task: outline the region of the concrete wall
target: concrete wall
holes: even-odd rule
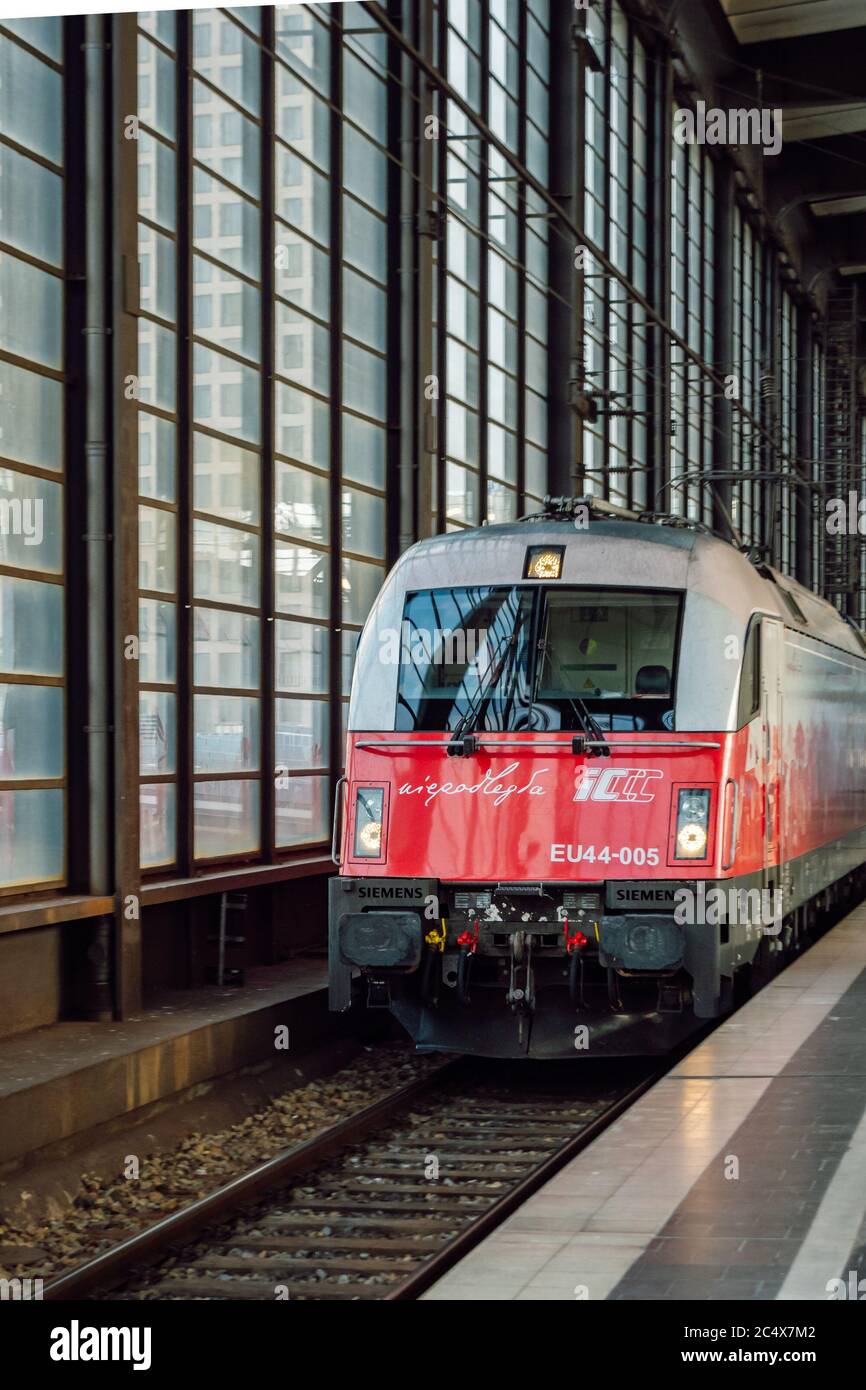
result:
[[[62,928],[58,926],[10,933],[0,936],[0,1037],[56,1022],[61,1012],[61,964]]]

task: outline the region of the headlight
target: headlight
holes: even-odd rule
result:
[[[526,553],[525,572],[524,577],[530,579],[553,580],[559,579],[561,575],[564,547],[529,547]]]
[[[675,859],[704,859],[707,852],[710,797],[710,789],[680,789],[678,796],[675,853]]]
[[[357,787],[355,795],[355,812],[354,857],[377,858],[381,856],[382,844],[382,828],[384,793],[383,788],[371,787]]]

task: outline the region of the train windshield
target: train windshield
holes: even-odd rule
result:
[[[654,591],[476,586],[425,591],[407,596],[402,628],[396,730],[445,731],[585,730],[587,710],[604,732],[674,729],[674,698],[681,596],[670,591]]]

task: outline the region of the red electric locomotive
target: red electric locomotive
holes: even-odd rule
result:
[[[359,643],[350,707],[345,776],[339,789],[329,913],[331,1008],[348,1008],[353,970],[363,973],[369,1006],[389,1008],[421,1047],[484,1055],[553,1057],[666,1051],[696,1024],[729,1008],[738,974],[764,968],[800,943],[816,913],[858,885],[866,852],[866,638],[828,603],[699,526],[612,513],[586,500],[554,504],[538,517],[423,540],[400,557],[377,599]]]

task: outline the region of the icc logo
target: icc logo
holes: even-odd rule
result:
[[[573,799],[576,803],[586,801],[646,803],[654,800],[654,792],[647,790],[647,783],[664,777],[661,770],[638,768],[609,768],[605,769],[582,767],[575,774],[575,791]]]

